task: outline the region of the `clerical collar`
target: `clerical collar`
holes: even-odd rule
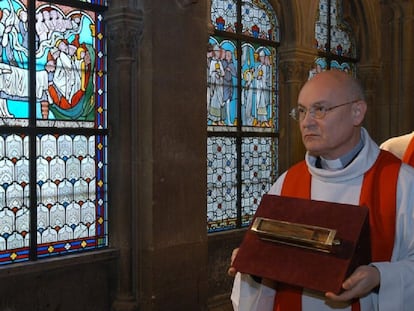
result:
[[[325,159],[322,157],[317,157],[315,165],[317,168],[321,168],[329,170],[337,170],[342,169],[348,166],[356,157],[362,149],[364,145],[364,143],[362,139],[361,139],[357,145],[348,153],[337,159],[331,160]]]

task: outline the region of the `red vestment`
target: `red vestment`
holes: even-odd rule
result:
[[[367,206],[369,210],[370,233],[371,239],[372,261],[390,261],[392,254],[395,234],[397,182],[401,161],[389,152],[381,150],[381,151],[375,163],[364,175],[359,202],[360,206]],[[282,188],[281,195],[309,199],[311,199],[311,176],[304,160],[289,169],[286,175]],[[302,289],[290,286],[282,285],[277,288],[277,293],[275,298],[274,311],[302,311],[301,299]],[[358,300],[352,304],[352,311],[358,311],[361,309]]]

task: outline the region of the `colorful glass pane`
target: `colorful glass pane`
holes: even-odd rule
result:
[[[235,139],[223,137],[213,137],[207,139],[207,219],[208,229],[210,232],[234,228],[236,227],[236,219],[237,215],[236,202],[236,187],[237,183],[236,178],[236,167],[237,157]]]
[[[237,68],[237,54],[235,42],[230,40],[219,40],[221,38],[211,37],[209,43],[209,48],[207,54],[207,107],[208,117],[207,124],[215,126],[233,126],[237,125]]]
[[[237,6],[234,0],[211,0],[211,21],[215,28],[220,31],[224,31],[236,33],[237,15]]]
[[[264,130],[272,131],[275,124],[276,108],[277,110],[275,89],[276,81],[276,49],[265,46],[256,46],[251,43],[244,43],[242,46],[242,96],[241,100],[242,110],[242,125],[251,131],[253,127],[260,128]]]
[[[107,246],[107,229],[106,136],[97,134],[99,130],[106,130],[105,51],[102,15],[92,11],[92,5],[88,5],[88,10],[38,0],[33,5],[35,12],[29,12],[29,0],[6,0],[0,2],[0,32],[3,36],[0,69],[0,126],[27,126],[32,122],[31,132],[36,133],[40,125],[43,133],[59,128],[71,128],[71,134],[34,134],[30,136],[23,134],[1,134],[0,142],[0,264],[29,260],[29,252],[41,257]],[[28,16],[36,17],[34,41],[29,43]],[[91,1],[79,1],[80,8],[86,6],[80,2],[102,5],[107,1]],[[31,228],[31,214],[37,217],[37,228]],[[36,238],[38,249],[31,249],[30,237]],[[36,154],[29,158],[30,145],[36,145]],[[29,63],[35,65],[35,74],[29,76]],[[29,88],[31,78],[35,79],[33,88]],[[76,129],[81,129],[83,134],[76,134]],[[29,187],[33,181],[32,192]],[[32,63],[30,55],[35,57]]]
[[[28,102],[29,92],[28,73],[28,15],[26,7],[22,2],[8,0],[6,1],[0,1],[0,10],[1,14],[0,31],[2,37],[2,41],[0,67],[0,125],[27,125],[27,122],[17,122],[14,118],[27,117],[29,109]]]
[[[347,62],[341,62],[336,60],[332,60],[330,64],[331,64],[330,67],[332,69],[336,69],[344,71],[348,73],[353,74],[355,73],[355,63]]]
[[[105,161],[105,155],[106,145],[101,136],[65,135],[59,136],[49,135],[37,136],[37,186],[38,200],[37,215],[38,223],[37,230],[38,256],[40,257],[105,246],[107,241],[106,228],[107,219],[104,208],[106,188],[104,176],[106,172]]]
[[[241,33],[248,36],[275,41],[279,41],[279,28],[277,19],[269,4],[266,0],[241,1],[241,14],[242,26]],[[237,0],[212,0],[211,5],[211,21],[216,30],[236,33],[237,29]]]
[[[315,45],[318,50],[325,52],[329,52],[339,56],[356,57],[355,45],[353,43],[350,27],[345,22],[343,19],[342,4],[342,0],[331,0],[331,8],[328,7],[328,0],[320,0],[318,14],[318,18],[315,24]],[[330,17],[330,41],[328,45],[328,13]]]
[[[106,0],[79,0],[77,1],[88,3],[100,5],[104,6],[108,3],[107,2]]]
[[[242,47],[241,68],[242,72],[241,77],[242,96],[241,101],[241,118],[244,131],[257,129],[272,132],[276,123],[277,110],[276,99],[277,93],[275,87],[277,83],[276,66],[276,49],[271,47],[244,43]],[[236,47],[234,41],[221,39],[211,36],[207,53],[207,110],[208,114],[207,125],[218,127],[224,130],[237,125],[237,106],[238,102],[237,91],[237,71],[238,61]]]
[[[105,111],[103,95],[103,89],[105,84],[103,32],[102,25],[102,16],[94,12],[61,5],[55,5],[48,2],[36,2],[36,22],[35,26],[36,36],[36,84],[35,89],[36,111],[39,126],[95,127],[104,126],[105,117],[100,117]],[[29,100],[29,79],[28,72],[29,54],[27,1],[8,1],[0,1],[0,8],[3,14],[0,32],[5,32],[3,42],[8,42],[2,49],[0,71],[5,74],[0,75],[0,123],[9,126],[27,126],[30,111]]]
[[[277,172],[276,160],[277,152],[277,140],[274,138],[264,137],[260,138],[257,137],[253,138],[244,138],[242,144],[242,168],[241,172],[242,182],[242,225],[248,225],[260,203],[261,197],[269,191]]]
[[[8,263],[13,261],[16,262],[28,259],[30,238],[29,221],[30,214],[29,209],[29,174],[28,151],[28,137],[23,135],[2,135],[0,138],[0,264]]]
[[[330,69],[335,69],[344,71],[351,74],[355,74],[355,64],[350,62],[341,62],[337,60],[331,60],[330,63]],[[309,74],[309,79],[311,78],[317,74],[328,69],[327,63],[327,59],[323,57],[319,57],[315,59],[314,66],[310,71]]]
[[[279,28],[275,13],[270,10],[271,6],[269,5],[268,1],[264,0],[253,0],[251,1],[242,1],[242,27],[243,25],[242,33],[253,37],[258,38],[279,42]]]
[[[276,48],[279,37],[278,21],[271,5],[267,0],[251,0],[247,1],[229,0],[211,0],[211,21],[215,28],[215,34],[210,37],[207,52],[206,74],[207,78],[207,128],[209,135],[207,142],[207,213],[208,231],[212,232],[237,228],[248,223],[257,207],[259,198],[271,185],[277,168],[276,153],[275,134],[278,128],[277,52]],[[262,177],[258,180],[248,174],[264,168],[257,164],[261,156],[269,156],[270,165],[266,167],[272,178],[266,180]],[[259,156],[248,148],[261,149]],[[266,176],[265,170],[258,173]]]
[[[105,125],[99,123],[106,119],[98,116],[104,112],[103,101],[104,74],[103,61],[104,53],[103,41],[102,16],[94,12],[61,5],[54,5],[49,3],[37,2],[36,13],[36,65],[37,71],[36,80],[37,90],[42,90],[44,95],[39,94],[37,111],[38,125],[44,126],[93,127]]]

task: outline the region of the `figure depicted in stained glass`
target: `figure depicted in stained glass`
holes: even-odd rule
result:
[[[243,76],[244,86],[242,92],[242,117],[243,125],[252,125],[253,123],[252,106],[253,108],[253,91],[254,73],[254,69],[250,68],[248,68],[243,72]]]
[[[75,120],[93,121],[95,116],[94,82],[95,56],[94,42],[95,38],[95,27],[93,19],[84,12],[66,7],[61,7],[50,5],[41,5],[36,11],[35,37],[36,41],[36,98],[40,106],[41,115],[43,119]],[[16,118],[16,112],[19,117],[28,118],[29,79],[28,72],[28,16],[26,8],[22,2],[9,0],[0,2],[0,118]],[[10,103],[13,104],[13,113],[10,109]]]
[[[8,101],[12,100],[17,101],[27,101],[29,92],[28,87],[28,35],[27,12],[25,6],[18,6],[15,2],[15,5],[9,0],[0,4],[0,13],[1,54],[0,65],[0,117],[5,118],[13,118],[14,114],[9,112]],[[41,78],[37,86],[36,93],[36,97],[42,97],[48,82]],[[40,72],[39,76],[46,76]]]
[[[213,44],[209,43],[207,47],[207,60],[206,67],[207,87],[207,114],[209,115],[211,104],[212,87],[211,86],[210,66],[213,58]]]
[[[36,13],[36,22],[35,26],[37,39],[37,42],[46,40],[48,38],[48,34],[49,30],[44,21],[44,17],[42,12],[40,11]]]
[[[232,51],[226,50],[224,53],[224,58],[222,62],[224,69],[224,75],[223,82],[224,80],[223,93],[223,105],[225,108],[225,123],[228,125],[232,125],[230,108],[230,104],[233,98],[234,88],[233,81],[233,77],[236,77],[237,71],[235,65],[233,61]]]
[[[20,34],[21,38],[21,44],[25,49],[21,52],[26,53],[27,50],[29,46],[29,31],[28,26],[29,28],[28,21],[28,14],[26,10],[22,8],[21,8],[17,10],[18,22],[18,33]],[[22,63],[24,60],[24,58],[21,58]]]
[[[213,123],[215,125],[224,125],[222,113],[223,95],[223,83],[225,74],[223,65],[221,60],[222,50],[219,45],[216,44],[213,49],[213,56],[212,60],[210,64],[209,74],[211,83],[211,102],[209,114],[209,118]]]
[[[278,109],[277,98],[277,70],[276,61],[279,30],[276,14],[268,0],[211,0],[210,20],[215,32],[210,37],[209,43],[216,49],[212,52],[207,51],[208,76],[207,103],[207,129],[209,133],[207,150],[207,219],[209,232],[224,230],[247,226],[260,202],[260,196],[270,187],[272,176],[276,175],[276,160],[265,166],[262,158],[276,159],[277,155],[277,127],[275,123]],[[256,135],[263,137],[262,149],[257,143]]]
[[[1,43],[3,51],[2,57],[5,63],[9,64],[13,66],[17,66],[17,62],[14,53],[13,49],[15,44],[19,45],[17,38],[17,30],[15,26],[18,19],[16,13],[12,10],[7,9],[3,9],[2,12],[1,22],[2,26],[2,37]]]
[[[251,44],[245,44],[242,48],[242,95],[241,110],[242,124],[246,126],[252,126],[254,122],[254,115],[253,110],[254,104],[255,82],[255,67],[254,49]]]
[[[47,7],[40,10],[46,23],[43,25],[38,17],[39,28],[42,32],[38,34],[38,38],[45,38],[45,32],[47,31],[47,41],[39,41],[40,49],[44,47],[47,54],[45,68],[48,73],[48,101],[41,101],[41,113],[43,119],[51,118],[50,111],[54,118],[61,120],[94,120],[94,84],[93,77],[95,61],[95,51],[92,44],[88,43],[94,35],[92,24],[89,23],[89,35],[82,27],[88,25],[85,21],[86,17],[77,13],[67,17],[62,15],[57,9],[53,9]]]
[[[94,115],[93,96],[94,89],[91,74],[93,72],[94,56],[94,52],[93,47],[85,43],[81,44],[78,42],[79,37],[75,35],[75,40],[69,43],[67,40],[60,40],[56,43],[56,47],[49,52],[47,67],[49,74],[49,84],[48,88],[50,105],[49,109],[53,112],[55,117],[62,119],[76,120],[80,118],[86,120],[93,120]],[[46,118],[47,109],[42,109],[43,117]]]
[[[257,68],[255,73],[256,81],[256,87],[257,91],[256,96],[256,107],[257,125],[264,126],[268,126],[268,107],[270,98],[267,95],[271,86],[269,78],[270,69],[268,63],[268,58],[263,49],[259,53],[259,64]]]

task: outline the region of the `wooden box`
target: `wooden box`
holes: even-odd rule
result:
[[[265,194],[262,199],[251,225],[245,235],[233,265],[238,271],[288,284],[323,292],[331,291],[335,293],[341,292],[342,283],[357,266],[368,264],[370,260],[370,245],[368,215],[368,208],[360,206],[294,198]],[[280,236],[279,232],[286,233]]]

